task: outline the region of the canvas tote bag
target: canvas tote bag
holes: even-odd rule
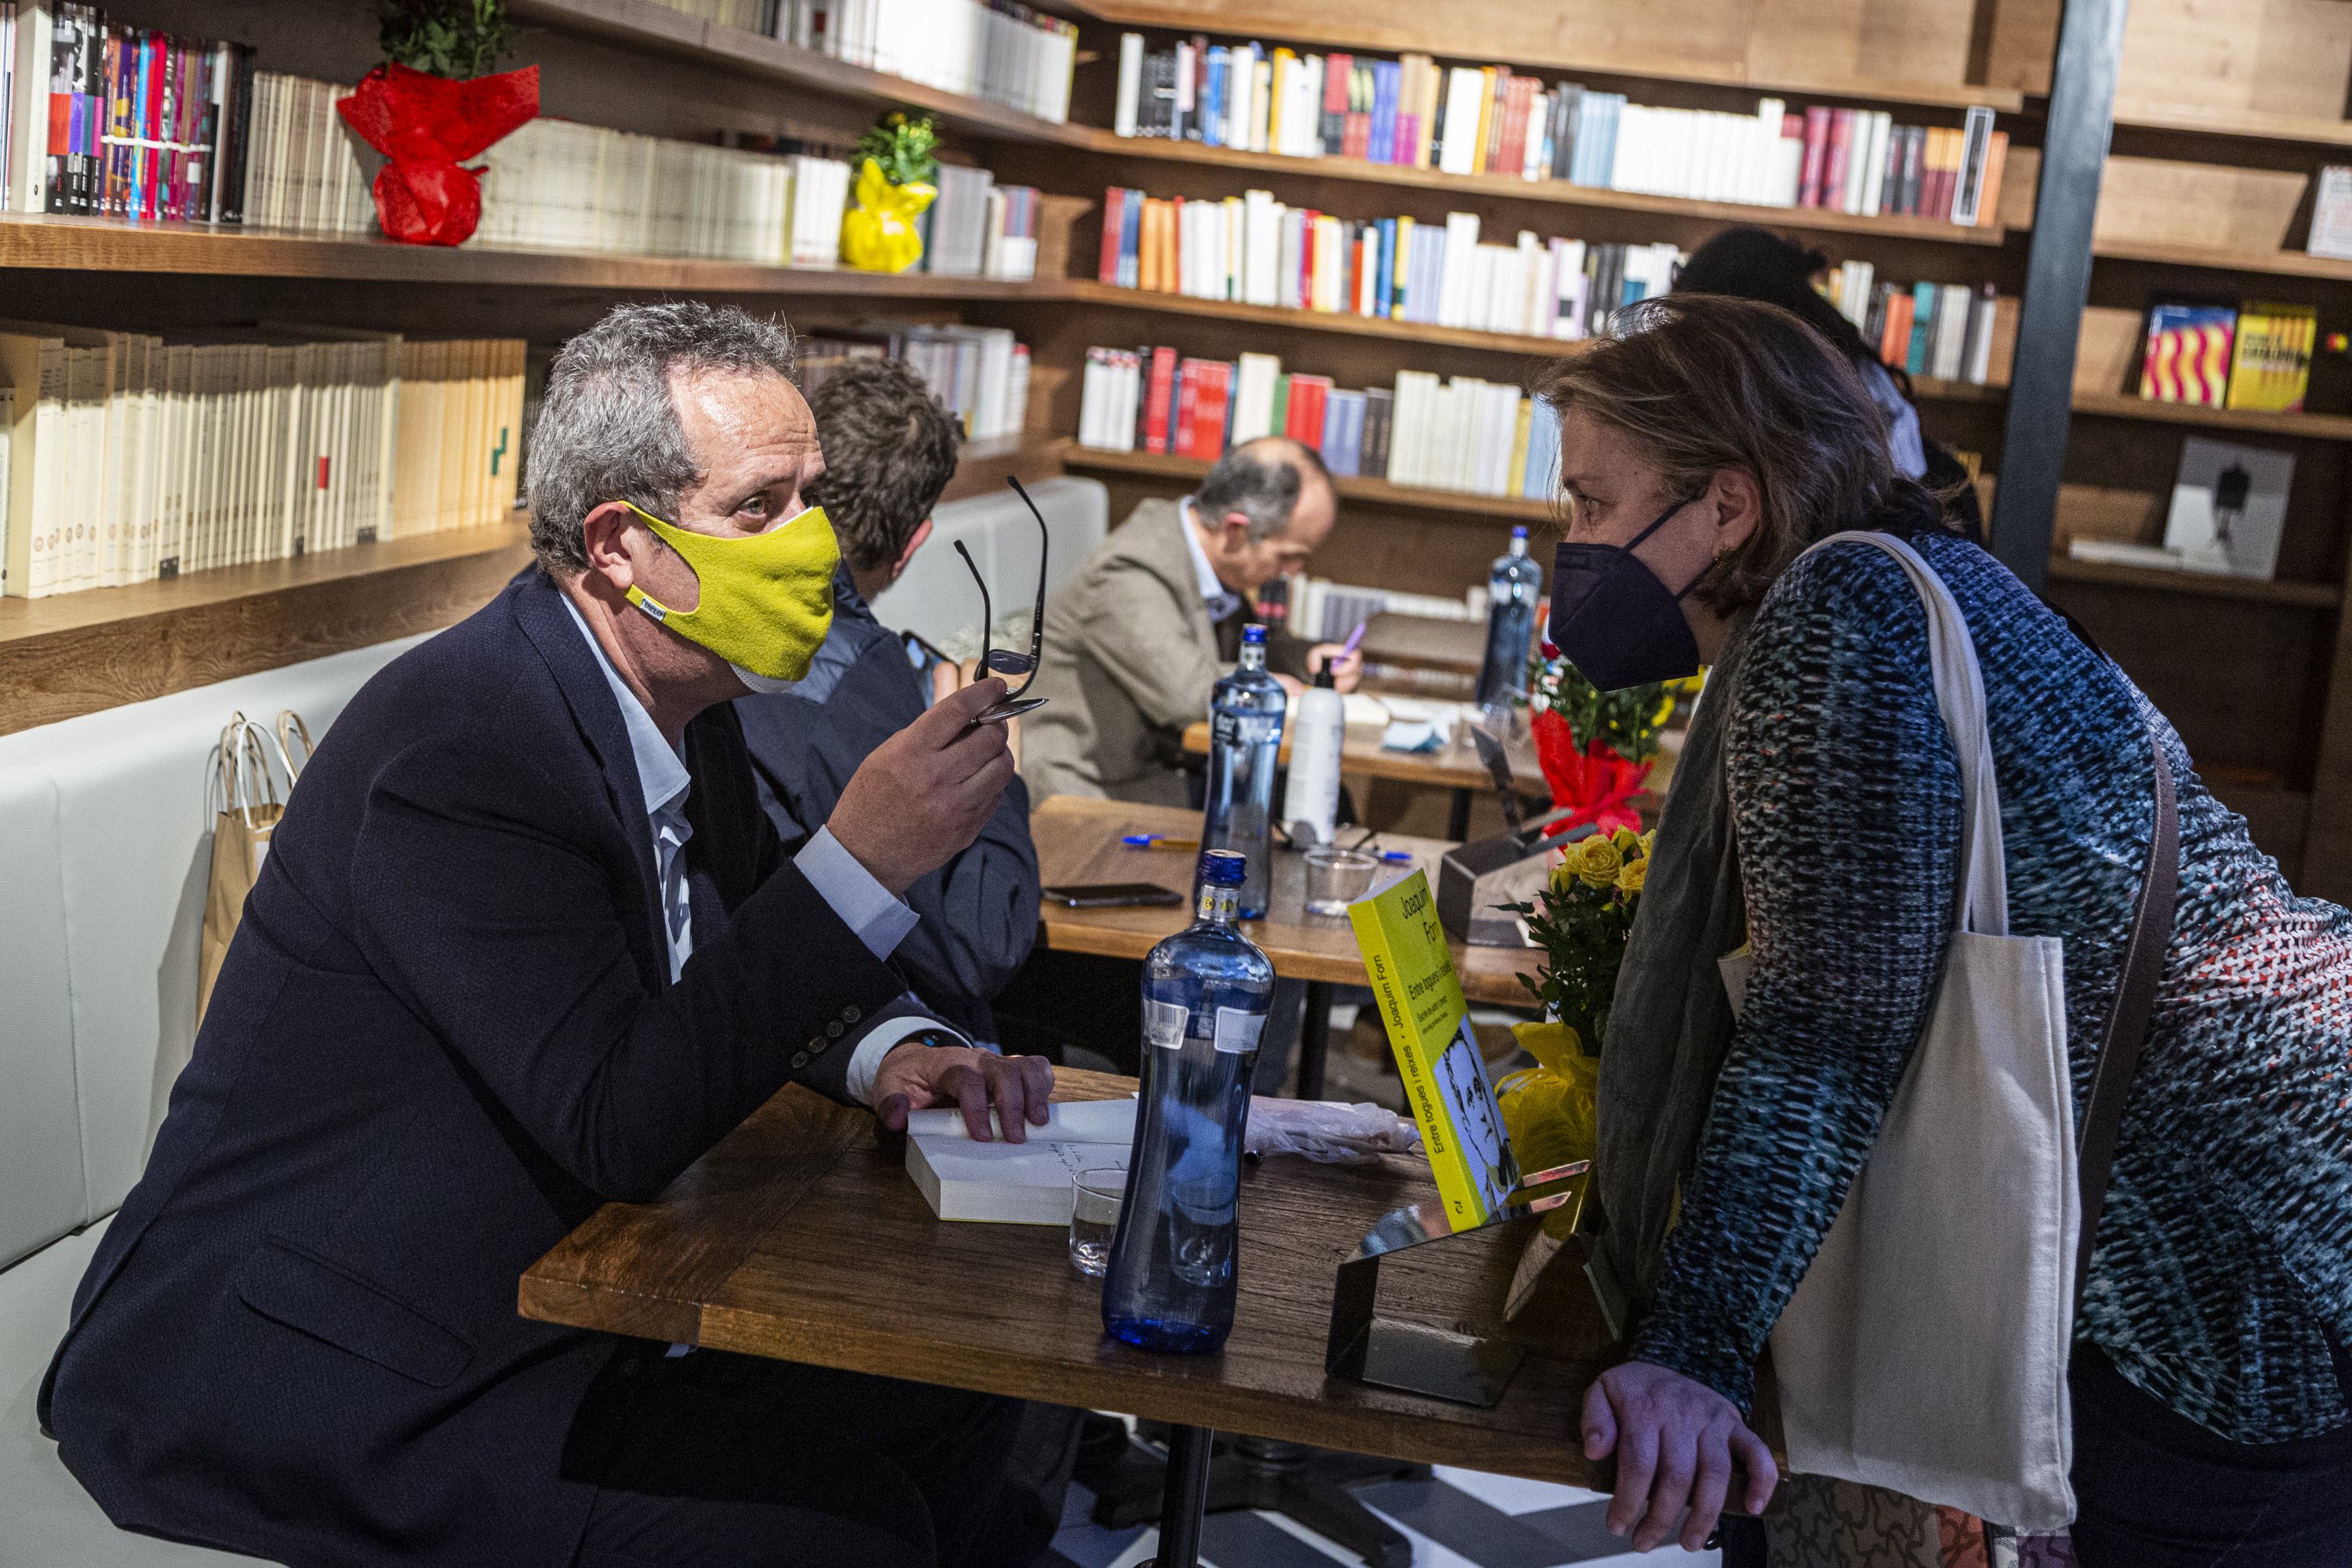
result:
[[[269,736],[240,712],[235,712],[222,732],[217,753],[222,807],[216,816],[205,912],[200,936],[200,963],[197,1021],[200,1026],[222,963],[268,850],[269,837],[284,810],[268,757]],[[298,729],[301,721],[289,711],[280,715],[278,729],[283,736],[289,719]],[[289,782],[297,765],[288,761]]]
[[[2128,1032],[2130,1052],[2102,1051],[2095,1119],[2085,1140],[2104,1139],[2095,1171],[2079,1170],[2067,1055],[2062,944],[2057,938],[2009,935],[2001,827],[1981,673],[1968,627],[1948,589],[1911,548],[1888,535],[1838,534],[1884,550],[1903,566],[1926,605],[1934,689],[1960,763],[1962,798],[1958,918],[1932,1011],[1864,1166],[1770,1338],[1790,1469],[1880,1487],[2032,1533],[2059,1532],[2072,1521],[2071,1414],[2066,1376],[2081,1262],[2087,1262],[2084,1194],[2096,1211],[2132,1061],[2145,1030],[2155,973],[2146,973],[2135,1019],[2129,983],[2108,1042]],[[1745,950],[1722,961],[1735,1011],[1743,1004],[1750,959]],[[2172,813],[2158,747],[2158,866]],[[2133,964],[2143,969],[2147,901],[2145,891]]]

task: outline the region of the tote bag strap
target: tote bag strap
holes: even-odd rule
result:
[[[1968,625],[1945,584],[1909,544],[1888,534],[1856,531],[1839,533],[1817,542],[1804,554],[1838,542],[1860,542],[1883,550],[1901,565],[1921,599],[1926,616],[1932,681],[1937,705],[1956,751],[1962,795],[1958,929],[1995,937],[2007,935],[2004,844],[1981,671]]]
[[[2152,1020],[2155,1000],[2174,924],[2179,869],[2177,805],[2169,765],[2159,733],[2150,726],[2154,760],[2155,832],[2137,908],[2121,984],[2099,1052],[2077,1152],[2082,1229],[2076,1256],[2074,1300],[2079,1312],[2127,1095]]]

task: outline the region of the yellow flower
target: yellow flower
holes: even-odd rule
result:
[[[1622,868],[1617,877],[1615,885],[1622,891],[1630,895],[1638,895],[1643,891],[1645,881],[1648,860],[1644,858],[1629,862]]]
[[[1645,860],[1654,854],[1656,829],[1653,828],[1640,835],[1640,842],[1643,857]]]
[[[1612,840],[1597,834],[1581,840],[1570,852],[1576,874],[1587,886],[1598,889],[1607,889],[1615,884],[1625,858]]]
[[[1676,699],[1670,690],[1662,697],[1660,705],[1651,719],[1652,728],[1662,728],[1671,717],[1676,706]]]
[[[1632,854],[1640,844],[1639,836],[1632,829],[1621,826],[1611,835],[1611,840],[1623,856]]]

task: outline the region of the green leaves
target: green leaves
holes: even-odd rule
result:
[[[855,148],[856,160],[870,158],[877,162],[885,179],[894,185],[927,182],[936,174],[938,137],[934,121],[928,116],[911,117],[903,111],[891,111],[861,136]]]
[[[1658,733],[1665,717],[1672,712],[1667,685],[1653,683],[1606,693],[1599,690],[1565,658],[1547,660],[1531,658],[1530,708],[1551,710],[1567,721],[1579,752],[1587,750],[1594,739],[1605,741],[1619,756],[1633,763],[1650,760],[1659,753]]]
[[[1546,964],[1538,977],[1519,976],[1521,982],[1553,1016],[1574,1029],[1586,1055],[1599,1056],[1637,900],[1614,888],[1596,889],[1573,877],[1557,879],[1533,903],[1503,906],[1525,919],[1529,933],[1546,952]]]
[[[380,45],[387,60],[448,79],[467,80],[490,71],[500,58],[513,51],[517,32],[500,0],[379,0]]]

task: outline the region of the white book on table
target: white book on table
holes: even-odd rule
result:
[[[1023,1144],[972,1140],[959,1109],[915,1110],[908,1118],[907,1170],[934,1212],[942,1220],[1066,1226],[1071,1218],[1073,1175],[1090,1169],[1126,1169],[1134,1133],[1136,1102],[1131,1100],[1055,1103],[1045,1127],[1028,1126]]]

